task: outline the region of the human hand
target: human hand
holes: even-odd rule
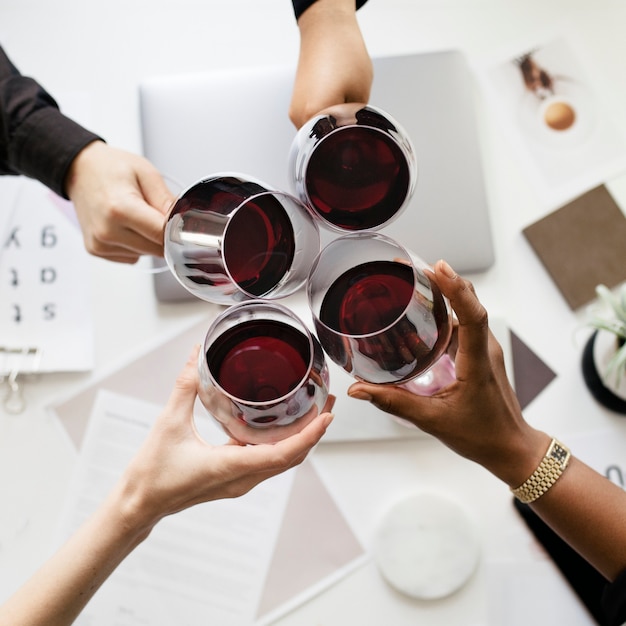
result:
[[[318,0],[299,17],[298,24],[300,32],[300,52],[289,111],[289,117],[297,129],[319,112],[331,106],[347,102],[368,103],[373,77],[372,63],[366,48],[357,20],[354,0]]]
[[[477,298],[471,283],[456,275],[446,263],[439,261],[434,268],[433,278],[449,301],[458,319],[453,343],[456,347],[455,361],[456,381],[430,397],[419,396],[401,387],[354,383],[348,390],[349,396],[369,400],[380,409],[405,419],[437,438],[457,453],[482,465],[511,486],[516,487],[530,475],[539,462],[538,451],[542,454],[547,448],[550,439],[547,435],[530,427],[525,421],[515,394],[507,378],[502,349],[489,329],[487,312]]]
[[[239,497],[261,482],[300,464],[324,434],[332,419],[331,411],[335,398],[331,395],[323,411],[300,432],[274,444],[242,445],[232,440],[224,445],[212,445],[202,439],[194,426],[193,409],[198,387],[197,359],[199,352],[196,348],[177,380],[169,400],[143,445],[125,472],[122,493],[129,493],[128,501],[133,503],[129,516],[137,526],[149,529],[161,518],[199,503],[218,499]]]
[[[66,191],[75,208],[82,231],[86,249],[93,255],[121,263],[134,263],[144,254],[163,256],[163,230],[166,212],[174,198],[160,174],[152,164],[143,157],[111,147],[99,140],[87,145],[73,161],[66,179]]]

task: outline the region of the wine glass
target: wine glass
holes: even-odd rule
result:
[[[230,307],[217,317],[208,330],[199,359],[200,382],[198,395],[205,408],[217,420],[228,435],[239,442],[254,444],[275,442],[298,432],[322,411],[328,396],[329,374],[323,351],[318,341],[299,318],[287,308],[277,303],[264,300],[249,300]]]
[[[270,189],[268,185],[245,174],[231,173],[217,173],[193,184],[180,194],[172,206],[166,219],[164,234],[164,255],[169,268],[181,284],[195,296],[211,302],[228,305],[249,299],[284,297],[294,292],[304,284],[311,264],[320,249],[319,229],[306,207],[296,198],[289,194]]]
[[[388,224],[404,210],[415,190],[417,171],[414,149],[409,137],[400,124],[387,113],[370,105],[355,103],[346,103],[327,108],[303,125],[292,142],[288,163],[289,175],[294,192],[310,209],[325,226],[335,231],[377,230]]]
[[[307,284],[308,300],[318,338],[328,356],[348,373],[362,381],[381,384],[402,384],[417,394],[430,395],[454,380],[454,365],[446,353],[451,338],[452,322],[449,307],[435,282],[430,279],[427,265],[392,239],[379,233],[352,233],[333,240],[319,254],[312,267]]]

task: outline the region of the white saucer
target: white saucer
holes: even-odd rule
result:
[[[419,493],[402,500],[392,507],[383,518],[377,530],[374,545],[374,559],[387,582],[399,591],[411,597],[419,599],[438,599],[451,594],[463,586],[475,571],[479,558],[480,548],[476,530],[471,520],[460,505],[448,498],[434,493]]]

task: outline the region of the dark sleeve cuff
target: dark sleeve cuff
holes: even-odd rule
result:
[[[101,138],[65,116],[57,109],[49,106],[33,112],[20,126],[12,139],[10,161],[19,173],[38,180],[62,197],[67,198],[64,187],[65,178],[73,159],[86,145]]]
[[[606,586],[602,599],[602,607],[606,616],[606,622],[607,626],[620,626],[626,623],[626,569],[611,583]]]
[[[312,5],[317,0],[292,0],[293,7],[296,20],[298,20],[302,13]],[[367,0],[356,0],[356,8],[357,10],[364,5]]]

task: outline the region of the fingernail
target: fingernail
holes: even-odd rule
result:
[[[451,279],[457,279],[457,274],[447,262],[443,260],[439,260],[439,268],[443,274],[447,277]]]
[[[324,427],[327,428],[333,420],[334,419],[334,415],[335,414],[329,413],[324,416]]]
[[[374,398],[371,395],[361,390],[356,390],[354,391],[350,391],[349,390],[348,395],[353,398],[363,400],[370,401]]]

